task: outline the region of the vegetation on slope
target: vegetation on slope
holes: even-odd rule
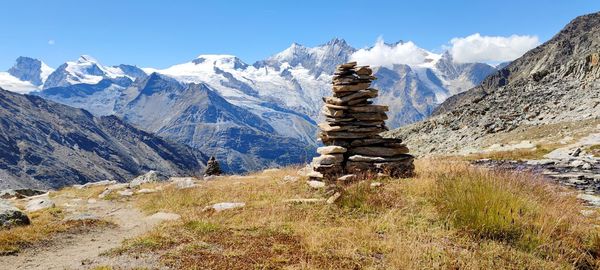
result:
[[[199,187],[185,190],[167,189],[160,193],[134,196],[139,206],[149,213],[161,211],[174,212],[182,215],[182,220],[166,223],[147,234],[125,242],[122,247],[110,253],[110,257],[121,254],[140,255],[148,253],[158,254],[165,265],[181,269],[435,269],[443,268],[462,269],[590,269],[600,266],[596,221],[597,213],[587,217],[580,214],[583,207],[568,190],[537,180],[533,175],[492,171],[472,167],[461,161],[422,160],[417,162],[417,177],[409,179],[384,179],[382,187],[372,187],[369,182],[357,183],[349,187],[344,197],[335,206],[322,203],[294,203],[286,200],[297,198],[322,198],[324,191],[314,190],[307,186],[304,179],[290,182],[282,180],[284,176],[295,174],[296,168],[241,177],[229,177],[221,180],[202,183]],[[206,211],[205,206],[220,202],[246,202],[246,207],[219,212]]]

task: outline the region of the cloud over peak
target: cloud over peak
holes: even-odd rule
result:
[[[459,38],[453,38],[450,42],[450,46],[449,51],[455,62],[463,63],[480,62],[500,62],[511,61],[521,56],[526,52],[540,44],[538,36],[522,35],[512,35],[507,37],[497,36],[483,36],[477,33],[465,37]]]
[[[395,64],[404,64],[413,65],[423,63],[427,53],[412,42],[408,42],[393,44],[386,44],[380,36],[373,47],[359,50],[354,53],[351,57],[352,60],[358,62],[362,65],[369,65],[376,66],[391,67]]]

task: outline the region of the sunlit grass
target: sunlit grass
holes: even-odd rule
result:
[[[286,199],[326,197],[325,191],[310,189],[304,179],[294,182],[283,181],[284,175],[295,175],[297,168],[256,174],[245,177],[228,177],[215,181],[203,182],[197,188],[182,190],[167,188],[161,193],[142,195],[133,198],[139,207],[150,213],[161,211],[182,214],[182,220],[165,223],[148,234],[127,241],[113,253],[140,254],[150,252],[158,254],[165,265],[180,269],[208,268],[213,269],[262,269],[266,268],[315,269],[590,269],[598,267],[598,248],[596,222],[579,214],[582,208],[573,195],[564,189],[542,182],[531,175],[492,171],[472,167],[462,160],[419,160],[417,164],[417,176],[409,179],[382,179],[383,187],[372,188],[369,181],[352,184],[347,187],[342,198],[332,205],[324,203],[285,203]],[[206,206],[219,202],[246,202],[246,207],[220,212],[204,211]]]

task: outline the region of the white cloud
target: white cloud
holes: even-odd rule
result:
[[[351,57],[352,61],[357,61],[361,65],[365,65],[378,66],[391,67],[395,64],[403,64],[414,65],[424,63],[426,52],[418,47],[412,42],[399,43],[395,45],[387,45],[382,38],[378,38],[375,44],[372,48],[365,49],[361,49],[355,52]]]
[[[455,62],[463,63],[470,62],[500,62],[511,61],[523,55],[524,53],[540,44],[539,38],[536,36],[522,35],[512,35],[508,37],[496,36],[482,36],[478,33],[466,37],[460,38],[453,38],[450,42],[451,45],[449,50],[452,55]]]
[[[47,45],[54,45],[55,44],[55,40],[51,39],[50,40],[49,39],[47,43],[49,44]]]

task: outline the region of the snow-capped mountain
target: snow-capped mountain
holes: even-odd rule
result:
[[[32,91],[39,90],[41,85],[45,82],[48,77],[54,70],[40,60],[27,57],[18,57],[14,66],[10,68],[7,72],[0,72],[0,87],[21,93],[27,93]]]
[[[43,84],[49,76],[54,70],[47,65],[43,62],[39,60],[27,57],[20,57],[16,59],[16,64],[8,70],[9,74],[22,81],[29,82],[35,86],[39,86]]]
[[[418,47],[409,41],[390,44],[378,44],[374,47],[357,50],[341,39],[336,38],[320,46],[306,47],[296,43],[279,53],[251,65],[232,55],[201,55],[187,62],[163,69],[143,68],[125,65],[109,67],[88,56],[82,56],[76,61],[65,63],[51,73],[41,86],[40,96],[72,106],[86,109],[97,115],[117,114],[140,128],[195,147],[208,154],[215,153],[235,171],[257,169],[269,165],[294,163],[305,157],[306,149],[317,147],[316,134],[323,96],[330,95],[332,74],[336,65],[367,55],[376,54],[382,49],[401,52],[388,58],[384,64],[371,63],[378,79],[373,86],[381,90],[377,102],[390,106],[388,126],[392,128],[418,121],[430,115],[436,106],[450,96],[472,88],[495,70],[492,66],[480,63],[456,64],[449,53],[436,54]],[[301,159],[288,158],[284,151],[271,151],[285,146]],[[216,118],[207,115],[218,114]]]
[[[142,78],[146,76],[145,72],[135,66],[123,65],[111,67],[112,66],[104,66],[98,62],[95,58],[87,55],[82,55],[75,61],[69,61],[60,66],[53,72],[49,75],[43,86],[43,89],[73,85],[78,84],[96,84],[105,79],[129,78],[132,82],[141,77]]]

